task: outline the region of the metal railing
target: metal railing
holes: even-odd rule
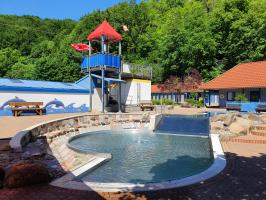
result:
[[[135,75],[141,77],[146,77],[150,79],[152,78],[152,67],[148,65],[132,64],[124,64],[122,70],[123,73],[126,73]]]

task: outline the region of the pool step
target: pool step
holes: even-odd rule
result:
[[[112,158],[104,157],[95,157],[95,158],[89,161],[89,162],[82,166],[72,171],[71,173],[77,178],[84,176],[85,174],[94,169],[103,163],[111,159]]]
[[[229,140],[230,142],[243,143],[261,144],[266,144],[266,137],[264,137],[253,135],[246,135],[244,136],[240,136],[232,138]]]
[[[251,130],[250,133],[252,135],[257,136],[266,137],[266,130]]]
[[[261,125],[252,126],[251,129],[252,130],[264,130],[266,133],[266,124],[263,124]]]
[[[256,136],[266,137],[266,125],[258,125],[256,126],[252,126],[250,130],[250,134]]]

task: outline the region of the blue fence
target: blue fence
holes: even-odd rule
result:
[[[259,105],[266,105],[266,102],[239,102],[233,101],[235,102],[226,102],[227,105],[234,104],[240,104],[241,106],[241,111],[244,112],[256,112],[256,107]]]
[[[119,69],[121,66],[121,56],[117,55],[109,54],[94,54],[88,57],[83,58],[81,66],[82,69],[87,69],[85,68],[90,67],[105,66]]]

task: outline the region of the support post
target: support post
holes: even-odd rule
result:
[[[104,84],[104,67],[102,66],[101,70],[102,70],[101,74],[102,72],[102,113],[104,113],[104,104],[105,100],[104,102],[105,95],[104,97],[105,92],[104,89],[105,91]]]
[[[119,84],[118,99],[118,112],[121,112],[121,82],[117,83]],[[121,80],[122,76],[121,78],[122,68],[122,62],[121,62],[119,70],[119,80]],[[122,50],[121,45],[121,40],[119,43],[119,56],[121,57]]]
[[[88,63],[89,77],[89,85],[90,99],[90,112],[92,112],[92,78],[91,74],[90,63],[91,49],[91,42],[89,39],[89,54]]]
[[[104,81],[104,66],[101,66],[102,83],[102,113],[104,113],[104,104],[105,100],[104,102],[105,94],[104,96],[105,92],[104,89],[105,91],[104,84],[105,84]],[[101,38],[101,50],[102,54],[104,54],[105,44],[105,35],[102,35]]]
[[[261,102],[262,95],[261,90],[261,88],[259,88],[259,102]]]
[[[118,112],[121,112],[121,82],[117,83],[119,84],[118,99]],[[119,78],[121,81],[121,72],[119,72]]]
[[[206,99],[204,98],[206,98],[205,94],[205,90],[203,90],[203,104],[205,108],[206,106]]]
[[[210,108],[211,105],[211,101],[210,103],[211,99],[211,92],[209,90],[208,94],[209,106]]]
[[[102,35],[101,40],[101,51],[103,55],[104,53],[104,51],[105,47],[104,49],[105,43],[105,37],[106,36]]]
[[[122,51],[121,40],[119,43],[119,54],[121,57]]]

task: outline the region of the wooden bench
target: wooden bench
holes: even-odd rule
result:
[[[151,110],[152,112],[154,110],[154,106],[151,101],[141,101],[139,104],[140,107],[142,111],[143,111],[147,109]]]
[[[42,115],[45,108],[41,107],[43,106],[43,102],[10,102],[9,105],[11,108],[13,115],[14,116],[16,117],[21,115],[24,111],[33,111],[38,115]]]
[[[226,104],[226,110],[229,110],[227,111],[232,110],[241,111],[241,104]]]
[[[266,112],[266,105],[257,105],[256,110],[256,112],[260,113],[261,112]]]

